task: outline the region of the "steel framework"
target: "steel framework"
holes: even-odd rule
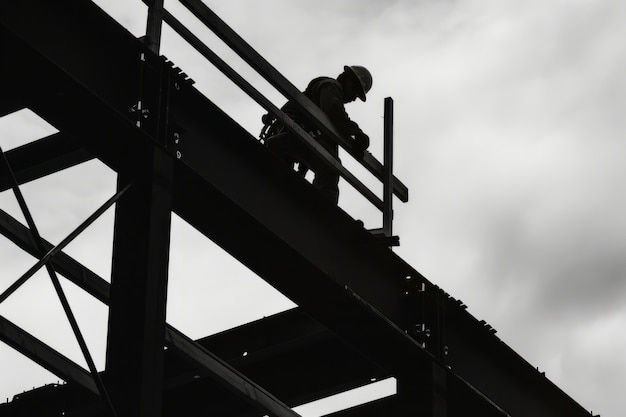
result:
[[[27,107],[58,129],[59,133],[2,153],[0,190],[13,189],[28,224],[24,225],[0,209],[0,233],[40,261],[0,295],[1,303],[41,268],[46,267],[89,366],[86,370],[0,315],[0,339],[67,382],[19,395],[0,408],[1,416],[167,416],[172,415],[297,416],[292,407],[388,377],[396,378],[398,387],[395,395],[334,414],[338,417],[366,416],[589,416],[588,412],[497,338],[494,329],[468,314],[461,302],[452,298],[392,252],[388,246],[398,244],[391,227],[391,194],[406,202],[409,190],[391,173],[391,100],[386,101],[386,146],[384,167],[368,153],[358,161],[384,183],[383,199],[379,198],[163,8],[163,0],[148,1],[147,37],[137,39],[89,0],[0,2],[1,69],[0,117]],[[165,322],[171,213],[175,213],[297,304],[296,308],[195,342]],[[327,201],[193,86],[190,79],[158,53],[162,21],[169,25],[245,92],[275,116],[383,213],[383,229],[366,231],[346,213]],[[118,173],[118,192],[56,247],[41,237],[20,191],[20,185],[95,158]],[[322,112],[199,0],[180,1],[283,95],[299,104],[324,131],[350,152],[349,142],[337,133]],[[110,308],[105,371],[98,373],[57,278],[58,272]],[[116,204],[111,284],[63,252],[64,247],[111,205]]]

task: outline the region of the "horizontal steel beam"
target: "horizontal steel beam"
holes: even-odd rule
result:
[[[0,315],[0,339],[4,342],[32,360],[65,381],[71,381],[79,385],[93,393],[98,395],[98,390],[92,376],[85,370],[38,339],[34,337],[5,318]]]
[[[20,185],[30,181],[35,180],[95,158],[67,135],[67,134],[57,133],[47,137],[4,152]],[[5,190],[11,187],[9,180],[6,176],[0,176],[0,192]]]

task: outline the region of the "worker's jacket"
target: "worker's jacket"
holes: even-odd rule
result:
[[[308,98],[326,114],[338,132],[344,136],[349,138],[353,135],[358,134],[362,132],[357,123],[351,120],[345,110],[343,99],[343,89],[340,83],[335,79],[328,77],[318,77],[311,81],[303,93]],[[295,104],[290,101],[283,106],[282,110],[294,118],[296,122],[304,125],[307,130],[315,132],[319,131],[315,124],[305,117]],[[322,133],[315,138],[330,152],[336,156],[338,153],[338,144],[333,140]]]

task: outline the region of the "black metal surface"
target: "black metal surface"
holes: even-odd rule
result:
[[[78,384],[94,394],[98,394],[98,389],[92,377],[88,372],[41,341],[9,321],[0,315],[0,339],[4,342],[54,374],[66,380],[72,381]]]
[[[123,195],[130,186],[130,184],[119,191],[99,208],[57,245],[49,250],[41,256],[37,256],[40,260],[28,270],[4,291],[0,296],[0,302],[5,300],[39,270],[43,266],[47,264],[52,258],[70,243],[75,238],[90,225],[112,205]],[[37,255],[39,255],[39,251],[37,250]]]
[[[383,216],[383,229],[385,237],[391,237],[393,233],[392,225],[393,217],[393,189],[392,185],[393,177],[393,121],[394,115],[393,100],[389,97],[385,99],[384,112],[384,158],[383,181],[383,199],[384,203]]]
[[[382,379],[388,375],[357,353],[349,349],[331,333],[298,310],[288,312],[199,341],[200,345],[210,350],[266,387],[270,387],[272,392],[277,392],[292,405],[311,401],[367,383],[372,378]],[[109,284],[65,254],[60,253],[52,259],[55,268],[66,277],[101,301],[108,304],[109,294]],[[166,372],[166,386],[170,388],[195,382],[195,375],[206,375],[211,372],[188,365],[188,360],[169,355]],[[0,211],[0,232],[31,254],[38,253],[26,228],[7,214]],[[173,334],[179,333],[170,327],[169,332]],[[242,356],[244,349],[247,355]],[[52,247],[46,242],[46,247]]]
[[[360,354],[349,348],[332,333],[299,310],[292,310],[198,341],[201,345],[213,352],[253,380],[270,390],[292,406],[315,400],[368,383],[373,378],[380,380],[391,375]],[[199,395],[194,399],[192,393],[216,388],[205,380],[212,372],[189,365],[188,360],[170,355],[166,365],[166,394],[165,407],[177,398],[191,404],[198,410],[215,410],[216,405],[208,402],[205,396]],[[99,299],[107,302],[108,284],[88,270],[80,269],[70,257],[65,256],[56,259],[55,267],[70,272],[67,277],[78,285],[91,291]],[[463,382],[449,389],[448,398],[462,411],[461,404],[478,404],[471,408],[489,413],[494,408]],[[13,220],[1,222],[12,226],[3,230],[4,234],[14,239],[22,227]],[[35,248],[22,240],[21,244],[27,251],[35,252]],[[447,380],[459,380],[451,374]],[[203,379],[197,380],[200,375]]]
[[[245,377],[198,344],[189,339],[181,333],[168,328],[166,332],[166,340],[169,346],[176,351],[184,356],[202,369],[207,371],[212,379],[216,380],[222,385],[229,388],[233,391],[240,395],[243,399],[248,400],[265,412],[277,417],[297,417],[298,415],[274,396]]]
[[[109,322],[107,348],[107,380],[113,398],[120,415],[157,416],[161,414],[161,399],[163,388],[163,352],[165,327],[167,282],[171,209],[171,191],[172,161],[156,148],[154,155],[146,155],[146,160],[137,163],[137,171],[119,174],[118,188],[122,189],[134,182],[133,186],[123,200],[116,204],[112,272],[109,311]]]
[[[200,340],[200,344],[277,395],[292,406],[308,402],[365,384],[373,378],[380,380],[391,375],[357,352],[349,349],[327,329],[311,319],[300,310],[293,310]],[[103,302],[108,303],[108,283],[66,255],[61,253],[53,259],[55,267],[73,282]],[[199,374],[206,375],[197,368],[171,355],[166,370],[166,386],[171,388],[182,385],[189,387]],[[4,213],[0,218],[0,231],[25,250],[35,253],[34,245],[28,241],[28,234],[23,226]],[[451,374],[448,381],[457,381],[449,389],[448,396],[461,412],[460,404],[487,403],[480,396],[471,395],[472,389]],[[211,408],[202,402],[203,407]],[[477,405],[471,409],[479,409]]]
[[[109,283],[98,276],[92,271],[77,262],[62,251],[50,259],[56,271],[64,276],[98,300],[108,305],[109,293]],[[0,233],[10,240],[19,247],[31,255],[36,256],[37,250],[33,241],[30,231],[18,221],[0,209]],[[42,238],[44,247],[47,252],[53,249],[53,245]]]
[[[75,141],[65,134],[57,133],[45,138],[32,142],[11,150],[5,151],[6,156],[15,174],[16,179],[20,185],[43,177],[90,160],[94,157],[78,146]],[[10,188],[9,178],[2,175],[0,178],[0,192]]]
[[[291,406],[299,405],[323,398],[386,378],[390,376],[386,371],[378,367],[367,358],[351,348],[327,329],[309,317],[299,309],[292,309],[198,341],[202,345],[259,383]]]
[[[504,415],[498,406],[515,416],[585,416],[589,414],[500,341],[444,293],[388,249],[377,245],[374,238],[340,209],[324,201],[305,181],[301,180],[212,103],[183,81],[179,90],[169,92],[167,116],[155,104],[163,96],[147,98],[148,108],[157,118],[141,119],[141,113],[127,111],[143,97],[140,82],[144,64],[152,71],[167,71],[147,49],[90,2],[24,0],[0,3],[0,34],[3,56],[15,65],[0,67],[0,80],[27,86],[19,99],[66,135],[76,138],[80,146],[118,172],[124,172],[149,156],[163,151],[174,162],[172,210],[298,304],[301,310],[368,360],[366,364],[396,377],[406,387],[421,386],[413,378],[419,374],[428,388],[428,411],[437,414],[436,389],[445,390],[447,415],[465,415],[469,408],[481,415]],[[118,334],[110,355],[133,366],[131,356],[124,358],[124,344],[139,345],[136,334]],[[167,411],[177,399],[196,400],[205,391],[176,383],[176,393],[164,402]],[[144,281],[150,264],[159,271],[156,244],[152,255],[126,254],[129,261],[142,263]],[[105,287],[88,273],[77,279],[103,300]],[[80,273],[85,270],[59,253],[52,265],[66,264],[66,273]],[[275,393],[288,392],[291,381],[277,378],[271,392],[284,402],[289,402]],[[445,371],[445,385],[440,374],[427,377],[435,364],[453,366]],[[127,224],[139,216],[140,208],[129,208]],[[415,332],[417,325],[431,329],[433,338]],[[147,247],[149,231],[139,233],[140,247]],[[132,313],[146,309],[122,301]],[[27,244],[16,227],[13,239]],[[150,298],[159,301],[158,288],[152,287]],[[155,353],[159,341],[152,341],[153,362],[158,363]],[[128,368],[120,361],[116,380]],[[123,236],[130,237],[129,225],[119,228]],[[181,140],[174,146],[172,136],[178,132]],[[8,101],[3,101],[3,109],[16,107]],[[254,340],[255,329],[249,328],[248,339]],[[148,204],[137,197],[137,203],[148,210]],[[166,242],[162,230],[155,241]],[[122,317],[112,321],[119,330]],[[167,211],[164,205],[157,209],[162,216]],[[116,265],[124,266],[123,258],[116,258]],[[130,267],[122,276],[132,278]],[[143,393],[156,391],[158,383]],[[126,251],[125,246],[118,245],[116,251]],[[149,375],[134,371],[139,378]],[[149,321],[157,326],[160,322],[153,318]],[[146,64],[139,58],[146,53]]]

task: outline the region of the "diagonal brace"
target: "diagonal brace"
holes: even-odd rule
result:
[[[101,396],[114,417],[116,414],[104,385],[99,375],[96,367],[75,317],[72,311],[68,300],[63,290],[55,270],[49,261],[52,255],[53,249],[46,254],[37,264],[44,263],[59,299],[85,359]],[[3,150],[0,147],[0,153],[4,168],[10,180],[16,198],[30,229],[33,238],[39,255],[43,255],[45,251],[44,243],[39,233],[33,218],[22,194],[14,174]],[[18,282],[26,282],[40,267],[35,268],[31,268],[32,273],[28,276],[24,275]],[[6,299],[10,293],[6,291],[3,294],[4,298],[0,299],[0,303]],[[19,286],[13,286],[16,290]],[[66,244],[72,241],[68,240]],[[77,232],[76,236],[81,232]]]

